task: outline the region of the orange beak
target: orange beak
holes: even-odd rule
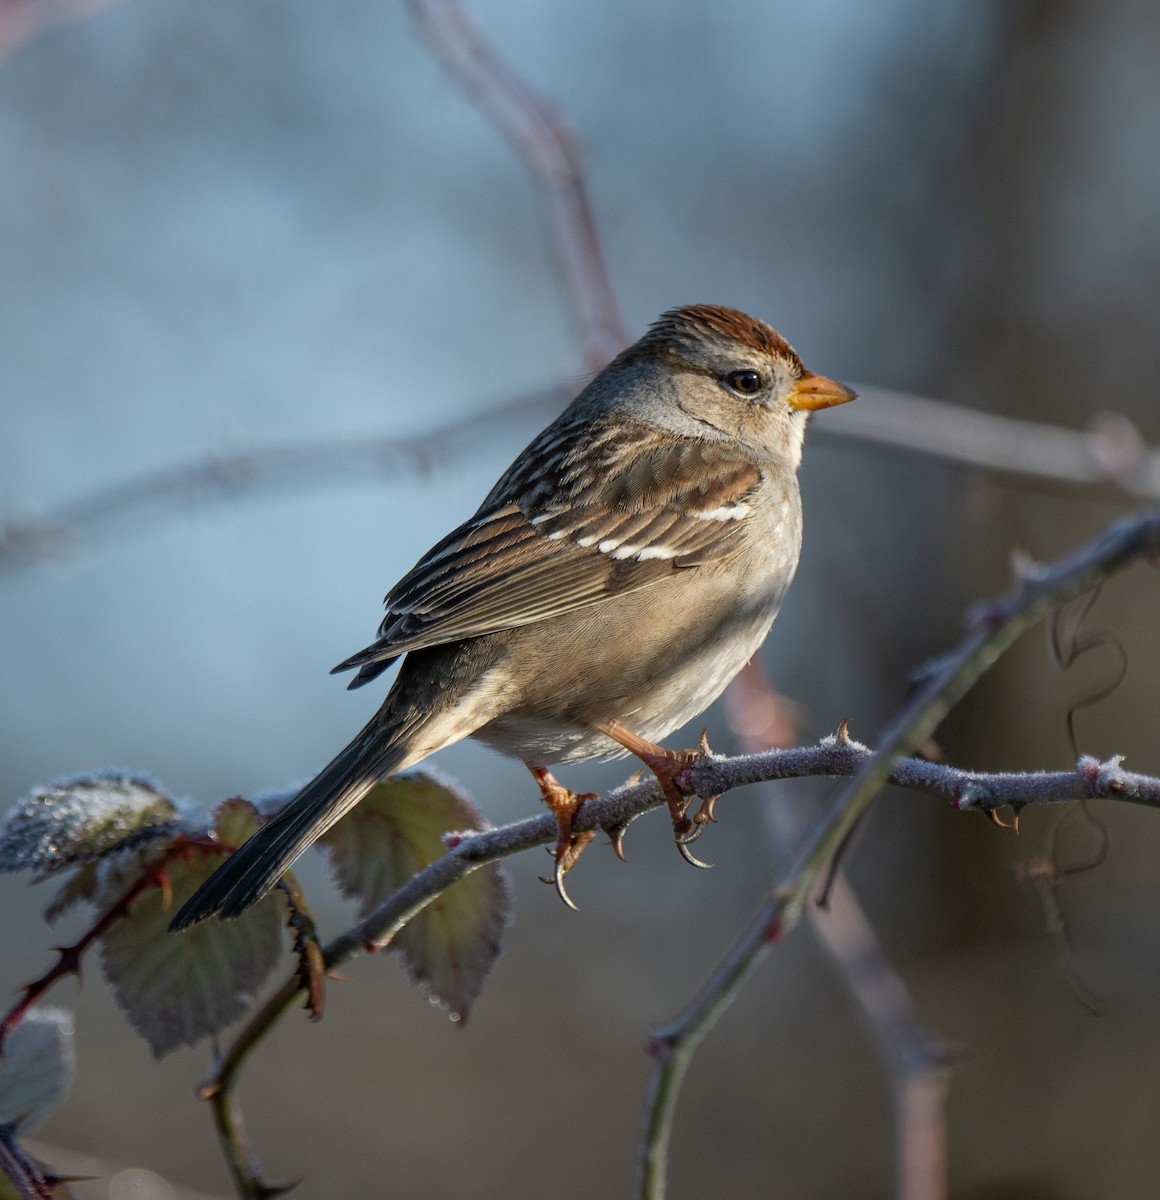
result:
[[[805,370],[787,398],[789,403],[795,408],[813,411],[849,402],[857,398],[857,394],[849,388],[826,377]]]

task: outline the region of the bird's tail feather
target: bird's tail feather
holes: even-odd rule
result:
[[[219,867],[180,910],[169,927],[176,932],[216,914],[224,918],[237,917],[263,897],[278,881],[294,861],[315,841],[366,795],[373,785],[400,767],[407,752],[396,732],[384,727],[381,711],[355,739],[302,790]]]

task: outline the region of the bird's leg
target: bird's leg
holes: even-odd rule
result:
[[[614,720],[598,725],[601,731],[643,761],[656,777],[665,796],[671,816],[676,846],[681,854],[690,864],[700,867],[709,866],[693,856],[687,847],[700,836],[707,823],[714,820],[713,811],[716,797],[705,798],[692,820],[687,815],[691,794],[678,782],[681,775],[695,764],[702,755],[710,753],[705,734],[702,735],[700,748],[695,750],[671,750],[654,744],[634,733],[620,722]]]
[[[558,782],[547,768],[528,762],[527,766],[538,784],[543,799],[555,817],[557,825],[557,841],[553,852],[555,863],[552,879],[544,882],[553,882],[560,899],[575,911],[576,906],[569,897],[564,885],[564,877],[574,865],[583,851],[596,835],[595,830],[573,833],[572,824],[575,816],[586,799],[596,798],[594,793],[577,794]]]

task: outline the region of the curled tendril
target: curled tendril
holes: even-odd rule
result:
[[[1116,668],[1109,680],[1072,704],[1066,715],[1066,727],[1073,759],[1080,757],[1075,727],[1076,714],[1081,710],[1097,704],[1112,694],[1124,679],[1128,666],[1127,652],[1117,635],[1107,629],[1083,634],[1083,626],[1100,595],[1102,588],[1097,585],[1073,606],[1061,605],[1055,612],[1049,631],[1051,652],[1060,671],[1069,670],[1082,656],[1106,647],[1113,652]],[[1074,610],[1074,618],[1068,621],[1069,606]]]
[[[1107,826],[1093,814],[1085,799],[1069,807],[1053,824],[1045,855],[1019,866],[1021,878],[1035,886],[1043,908],[1047,930],[1057,941],[1061,973],[1079,1002],[1093,1015],[1099,1015],[1101,1010],[1097,997],[1085,984],[1076,969],[1074,951],[1060,891],[1063,880],[1097,868],[1106,860],[1109,846]],[[1098,703],[1113,693],[1123,680],[1128,666],[1128,656],[1122,643],[1114,633],[1105,630],[1084,634],[1083,626],[1099,597],[1101,589],[1098,585],[1072,606],[1062,605],[1055,612],[1049,631],[1050,647],[1054,659],[1061,672],[1069,669],[1084,655],[1106,647],[1112,650],[1116,667],[1111,678],[1071,705],[1066,714],[1066,729],[1073,758],[1080,757],[1074,719],[1079,711]],[[1061,837],[1065,828],[1081,820],[1096,837],[1091,853],[1065,864],[1061,855]]]

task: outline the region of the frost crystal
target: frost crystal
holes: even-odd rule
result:
[[[11,807],[0,822],[0,873],[30,869],[44,876],[74,864],[93,861],[111,852],[136,846],[154,838],[173,834],[181,825],[178,805],[154,781],[139,775],[109,771],[64,779],[36,788]]]

